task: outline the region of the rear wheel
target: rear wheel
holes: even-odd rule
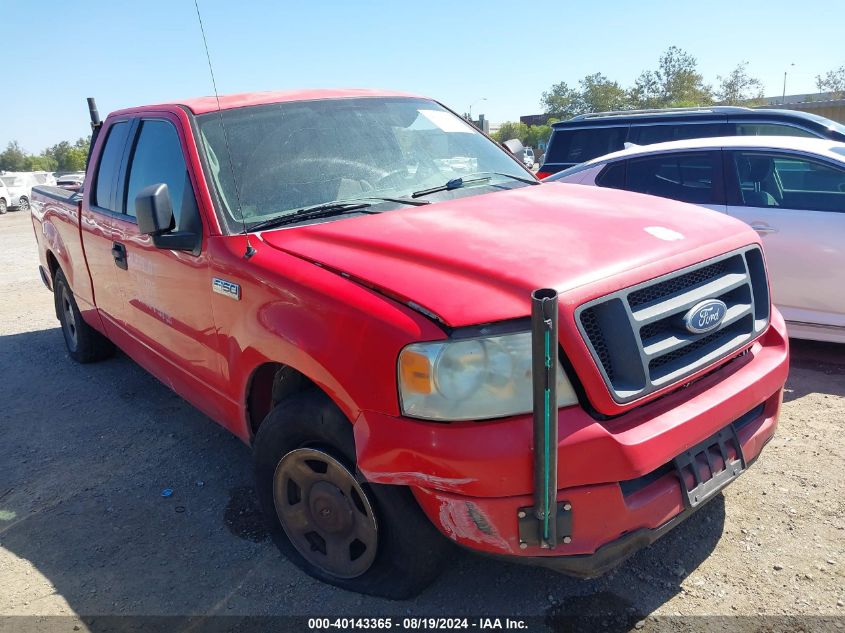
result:
[[[357,472],[352,424],[325,394],[315,388],[291,396],[277,405],[260,426],[255,439],[256,480],[259,499],[280,550],[292,562],[311,576],[344,589],[394,599],[412,598],[438,576],[450,544],[427,519],[408,488],[370,484]]]
[[[72,292],[63,272],[59,269],[55,275],[53,288],[56,311],[69,355],[78,362],[83,363],[95,362],[110,357],[115,351],[114,345],[105,337],[86,323],[82,318]]]
[[[28,198],[22,195],[19,200],[19,210],[24,212],[28,212],[30,208],[30,204]]]

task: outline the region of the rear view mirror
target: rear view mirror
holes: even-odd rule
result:
[[[155,236],[171,231],[174,227],[174,219],[170,197],[167,184],[159,183],[145,187],[137,195],[135,201],[136,217],[140,233]]]

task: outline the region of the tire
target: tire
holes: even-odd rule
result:
[[[80,363],[88,363],[103,360],[113,355],[115,351],[113,343],[86,323],[82,318],[71,289],[62,271],[58,270],[55,275],[53,287],[56,312],[69,355],[76,361]]]
[[[2,198],[0,198],[0,215],[4,214],[7,212],[8,208],[6,200]]]
[[[21,196],[19,199],[18,210],[24,212],[28,212],[30,209],[30,204],[28,198],[25,196]]]
[[[367,483],[357,471],[352,425],[334,403],[322,392],[315,388],[287,397],[271,411],[260,426],[254,442],[255,471],[258,497],[277,545],[289,560],[312,577],[346,590],[393,599],[407,599],[415,596],[439,575],[451,543],[441,535],[425,516],[408,488]],[[345,544],[334,549],[332,543]],[[332,551],[342,556],[329,556]]]

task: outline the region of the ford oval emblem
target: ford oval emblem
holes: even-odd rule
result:
[[[687,330],[692,333],[699,334],[709,332],[715,329],[722,323],[727,311],[727,306],[723,301],[715,299],[708,299],[697,304],[688,311],[684,317],[684,323]]]

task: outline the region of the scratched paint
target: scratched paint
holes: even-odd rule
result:
[[[456,541],[461,540],[468,540],[476,543],[489,545],[500,551],[508,551],[509,547],[507,541],[499,535],[490,522],[486,520],[478,507],[470,502],[460,501],[445,498],[441,498],[439,513],[440,525],[446,535]]]
[[[413,486],[428,488],[446,487],[450,488],[469,484],[476,483],[478,479],[470,478],[455,478],[443,477],[417,472],[393,472],[387,473],[370,471],[361,467],[362,472],[370,482],[394,485]]]

